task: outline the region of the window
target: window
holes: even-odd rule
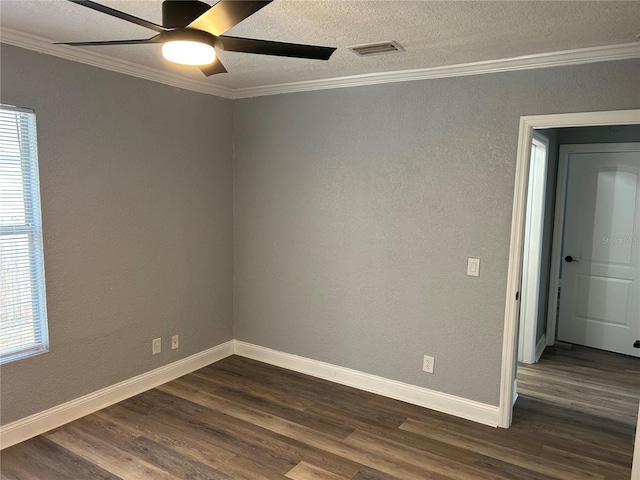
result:
[[[48,337],[46,316],[45,291],[38,170],[35,112],[0,104],[0,364],[48,350]]]

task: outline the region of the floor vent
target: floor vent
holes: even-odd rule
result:
[[[352,51],[357,55],[362,57],[369,56],[400,52],[405,51],[397,42],[393,41],[389,41],[385,42],[372,44],[358,45],[347,48]]]

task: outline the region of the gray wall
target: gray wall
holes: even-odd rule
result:
[[[35,108],[37,116],[48,311],[51,352],[1,366],[2,424],[67,401],[219,344],[232,338],[232,102],[2,45],[1,102]],[[151,338],[163,337],[163,353],[151,357]],[[169,335],[180,333],[180,349],[170,350]]]
[[[234,224],[235,230],[234,337],[241,340],[491,404],[498,405],[507,266],[519,117],[523,115],[639,108],[640,61],[634,60],[577,66],[263,97],[234,101]],[[480,278],[465,276],[466,257],[482,258]],[[435,355],[435,374],[421,372],[422,355]]]

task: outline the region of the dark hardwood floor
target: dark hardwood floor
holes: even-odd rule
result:
[[[0,459],[2,479],[247,479],[350,479],[354,480],[423,479],[516,479],[629,479],[640,382],[640,360],[579,348],[567,349],[550,348],[538,365],[519,368],[519,393],[512,428],[506,430],[489,427],[235,356],[2,451]]]

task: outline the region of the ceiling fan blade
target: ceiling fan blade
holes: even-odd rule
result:
[[[209,76],[220,73],[227,73],[227,70],[221,62],[217,56],[215,61],[208,65],[199,66],[200,70],[207,76]]]
[[[135,44],[158,43],[162,43],[161,36],[157,35],[153,37],[148,39],[117,40],[105,41],[72,42],[58,42],[54,44],[68,45],[73,46],[93,46],[116,45],[130,45]]]
[[[273,1],[273,0],[260,1],[240,0],[220,0],[220,1],[189,24],[187,28],[192,28],[208,32],[215,36],[219,36],[248,17]]]
[[[222,49],[228,51],[290,57],[323,60],[328,60],[337,48],[331,47],[297,44],[245,38],[224,36],[218,39]]]
[[[120,11],[97,3],[89,0],[69,0],[70,2],[75,3],[108,15],[121,19],[158,32],[163,32],[168,29],[156,24]]]

